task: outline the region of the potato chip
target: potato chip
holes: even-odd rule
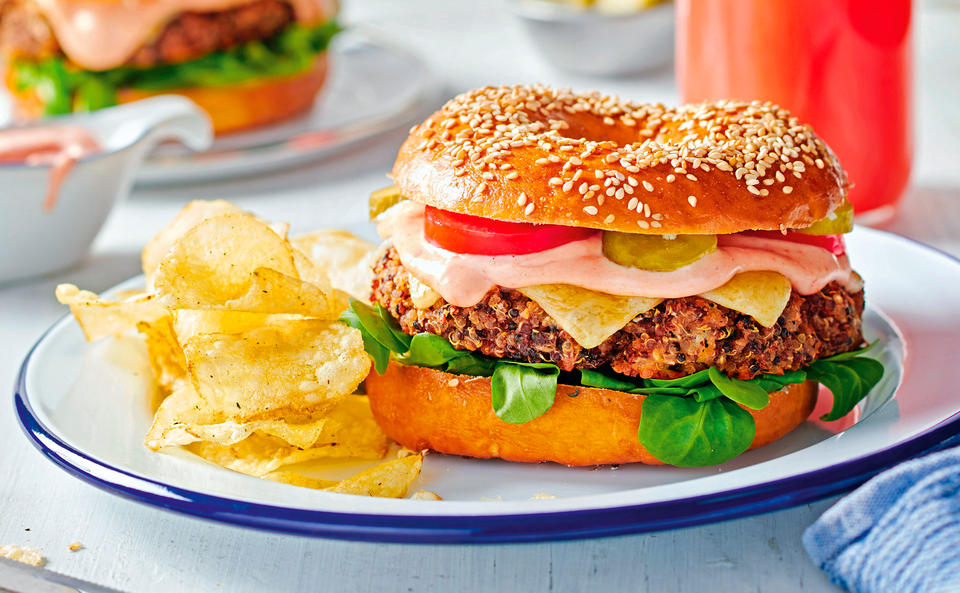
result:
[[[620,296],[590,290],[575,286],[560,284],[547,284],[521,288],[520,292],[537,303],[566,331],[584,348],[596,347],[613,334],[620,330],[636,316],[658,305],[663,300],[657,298]]]
[[[333,287],[353,297],[369,303],[373,276],[372,268],[373,262],[371,258],[375,255],[376,246],[347,231],[333,229],[317,231],[295,237],[291,241],[292,245],[304,254],[317,266],[324,270],[329,277]]]
[[[59,302],[68,306],[80,325],[88,342],[110,336],[117,336],[136,331],[138,322],[156,320],[168,314],[158,302],[154,296],[140,293],[129,299],[121,301],[104,300],[93,292],[82,290],[71,284],[59,284],[56,290],[56,296]]]
[[[184,445],[201,440],[227,446],[236,444],[255,433],[275,437],[292,446],[303,449],[322,446],[336,447],[336,455],[370,459],[382,457],[387,448],[387,439],[373,418],[367,398],[363,396],[346,395],[331,406],[323,405],[308,412],[303,422],[293,423],[286,419],[258,420],[244,423],[228,420],[210,410],[192,387],[186,383],[164,400],[155,414],[154,422],[145,440],[145,446],[155,450],[167,446]]]
[[[191,202],[181,210],[171,223],[157,234],[144,248],[141,255],[142,268],[147,281],[147,286],[152,286],[152,278],[155,271],[160,262],[170,250],[174,243],[188,231],[206,219],[228,214],[245,214],[244,210],[224,200],[208,201],[198,201]]]
[[[724,306],[750,316],[764,327],[771,327],[776,323],[790,299],[792,288],[790,281],[784,276],[776,272],[758,271],[740,273],[719,288],[703,293],[700,296]]]
[[[154,374],[154,378],[161,390],[167,393],[173,392],[179,384],[187,380],[186,361],[173,329],[172,316],[166,315],[155,320],[139,322],[136,327],[145,339],[149,361]]]
[[[335,446],[321,446],[305,449],[294,447],[275,437],[256,433],[233,445],[225,446],[210,442],[200,441],[184,445],[186,450],[215,464],[228,469],[256,477],[262,477],[284,466],[324,458],[342,456],[342,449]]]
[[[261,476],[261,478],[290,485],[315,489],[325,489],[337,485],[339,481],[306,476],[294,471],[277,470]]]
[[[57,299],[70,306],[89,340],[138,330],[146,344],[158,398],[154,421],[144,441],[150,449],[178,446],[224,468],[275,481],[334,492],[400,497],[420,473],[421,453],[379,464],[344,481],[304,474],[322,459],[383,459],[390,449],[389,440],[374,420],[367,397],[353,394],[371,367],[359,332],[335,320],[346,305],[346,292],[368,300],[373,259],[379,255],[370,244],[346,232],[325,231],[298,238],[296,247],[287,240],[288,224],[269,224],[226,201],[192,202],[143,249],[142,261],[149,291],[125,291],[110,301],[71,285],[58,286]]]
[[[213,333],[196,335],[181,341],[191,378],[198,392],[212,409],[228,418],[247,420],[273,418],[307,409],[354,391],[369,370],[369,358],[365,356],[359,332],[340,323],[308,319],[278,319],[263,327],[236,334]]]
[[[250,216],[233,214],[207,219],[191,229],[175,242],[157,268],[154,285],[161,303],[171,308],[222,309],[254,312],[298,314],[328,319],[336,318],[339,313],[327,279],[304,260],[300,265],[318,285],[301,280],[293,248],[265,224]]]
[[[412,456],[386,461],[341,482],[335,486],[326,488],[327,491],[368,496],[399,498],[406,496],[408,490],[412,482],[419,476],[423,460],[423,454],[418,454]]]

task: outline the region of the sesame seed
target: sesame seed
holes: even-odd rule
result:
[[[644,204],[643,211],[644,209],[644,216],[649,217],[650,217],[651,213],[651,210],[649,204]]]
[[[485,193],[487,189],[487,185],[486,182],[482,182],[478,185],[477,189],[477,193],[481,194]]]
[[[583,208],[584,212],[590,215],[595,215],[598,213],[598,209],[594,206],[590,205]]]
[[[640,221],[637,221],[638,226],[639,226],[644,229],[649,229],[650,225],[647,221],[643,220],[638,220]]]
[[[605,225],[606,224],[610,224],[611,223],[615,220],[615,216],[613,214],[609,214],[604,220]]]
[[[692,181],[698,181],[698,179],[695,175],[691,174],[687,174],[686,177],[688,179]]]
[[[578,188],[578,192],[582,195],[586,194],[589,188],[589,184],[586,182],[582,182]]]
[[[616,189],[616,188],[611,185],[606,191],[605,193],[606,195],[611,197],[615,195]]]
[[[552,177],[548,182],[549,185],[554,186],[558,185],[562,185],[563,181],[559,178],[555,177]]]
[[[518,196],[517,202],[519,206],[523,207],[526,203],[527,199],[524,192],[520,192],[522,193]]]
[[[533,211],[534,209],[534,204],[535,203],[532,202],[528,203],[524,211],[525,215],[529,216]]]
[[[512,171],[506,175],[505,179],[509,180],[513,180],[519,178],[519,174],[515,171]]]
[[[784,186],[782,189],[783,193],[786,194],[790,194],[793,190],[794,189],[790,186]]]
[[[494,175],[492,173],[488,172],[483,172],[482,175],[483,179],[488,180],[492,180],[494,179]]]
[[[696,207],[697,203],[697,199],[696,196],[692,195],[688,196],[687,200],[691,207]]]
[[[627,178],[627,181],[630,186],[636,187],[638,184],[637,178],[636,180],[633,176]]]
[[[615,194],[615,198],[618,200],[622,200],[624,198],[625,194],[623,188],[621,188],[616,190]]]
[[[633,210],[636,206],[639,200],[636,198],[631,198],[628,203],[628,210]]]
[[[672,183],[674,182],[676,178],[675,175],[671,174],[668,174],[667,178],[666,176],[666,180],[668,183]]]
[[[760,195],[760,193],[758,189],[751,185],[747,186],[747,190],[751,193],[755,195]],[[788,193],[790,192],[786,192],[784,193]]]
[[[569,193],[571,191],[574,182],[571,180],[569,180],[563,184],[562,189],[565,193]]]
[[[643,180],[642,183],[643,187],[649,192],[651,192],[654,190],[654,186],[649,182],[647,180]]]

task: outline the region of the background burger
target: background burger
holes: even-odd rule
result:
[[[724,102],[668,108],[539,87],[484,88],[457,97],[413,130],[401,149],[393,171],[396,187],[375,193],[370,206],[386,242],[375,265],[371,305],[354,300],[344,318],[360,330],[376,368],[365,381],[373,412],[386,434],[407,447],[476,457],[582,465],[634,462],[695,466],[717,464],[783,436],[811,414],[821,382],[833,391],[833,406],[826,419],[842,418],[880,379],[884,369],[877,361],[862,356],[863,283],[849,265],[841,236],[852,228],[845,176],[833,154],[811,129],[773,105]]]
[[[224,133],[262,125],[288,118],[310,109],[326,75],[325,48],[338,28],[332,19],[337,7],[333,0],[0,0],[0,45],[5,65],[5,80],[15,99],[18,114],[26,119],[97,109],[169,92],[186,95],[210,114],[215,132]]]

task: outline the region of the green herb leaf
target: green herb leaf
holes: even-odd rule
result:
[[[517,363],[501,361],[496,364],[492,377],[492,406],[498,417],[511,424],[523,424],[541,416],[551,408],[555,399],[559,369],[556,365],[544,363],[537,364]]]
[[[659,395],[650,395],[643,402],[638,437],[642,445],[658,460],[675,466],[688,467],[715,465],[732,459],[747,450],[755,436],[755,424],[752,415],[727,398],[716,398],[700,403],[691,398]]]
[[[605,389],[609,389],[629,392],[638,387],[638,385],[623,379],[619,379],[594,370],[584,369],[580,369],[581,379],[581,384],[584,386]]]
[[[692,389],[692,395],[696,401],[700,403],[721,397],[724,395],[718,387],[711,383],[710,384],[697,386]]]
[[[846,360],[864,355],[878,346],[880,340],[875,340],[874,342],[865,347],[858,350],[843,353],[820,359],[815,362],[832,362]]]
[[[434,367],[442,366],[454,359],[462,357],[469,354],[463,351],[457,350],[446,340],[439,336],[425,332],[413,336],[407,353],[397,356],[398,360],[404,364],[417,366]]]
[[[833,395],[833,404],[830,412],[822,416],[820,420],[829,421],[838,420],[850,412],[856,405],[882,378],[884,371],[882,364],[873,359],[862,357],[836,360],[821,359],[811,364],[807,370],[807,377],[826,386]]]
[[[400,350],[393,350],[396,352],[406,352],[410,347],[412,337],[404,332],[401,328],[397,320],[391,315],[389,311],[377,303],[377,311],[383,324],[400,346]]]
[[[349,299],[349,310],[359,327],[387,349],[397,353],[403,353],[408,350],[410,338],[404,334],[406,340],[398,337],[397,332],[402,333],[397,323],[382,306],[377,305],[377,310],[355,299]],[[345,322],[351,325],[350,320]]]
[[[497,360],[489,357],[473,354],[469,354],[450,360],[447,364],[446,371],[451,373],[482,377],[488,377],[492,375],[496,366]]]
[[[350,307],[340,315],[340,321],[353,328],[359,330],[364,344],[364,348],[367,353],[374,360],[374,368],[378,375],[382,375],[385,371],[389,361],[390,351],[373,337],[365,328],[351,303]],[[358,302],[359,307],[364,305]]]
[[[726,397],[751,409],[758,410],[765,408],[769,403],[769,394],[764,388],[754,382],[739,380],[729,376],[712,367],[708,369],[709,379],[718,390]]]
[[[710,383],[708,369],[692,373],[692,374],[674,379],[648,379],[649,385],[661,387],[691,387]]]

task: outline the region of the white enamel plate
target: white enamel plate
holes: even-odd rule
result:
[[[637,465],[578,469],[549,464],[531,465],[429,454],[416,487],[440,493],[444,501],[378,499],[322,492],[251,478],[216,467],[186,453],[162,454],[149,451],[141,442],[151,422],[148,385],[149,373],[141,343],[135,338],[86,343],[72,316],[61,320],[42,337],[25,360],[15,393],[16,411],[28,437],[52,461],[85,481],[139,502],[218,521],[283,532],[371,541],[438,542],[535,541],[608,535],[688,526],[770,511],[845,492],[886,467],[931,448],[960,432],[960,367],[952,357],[960,330],[960,261],[901,237],[867,229],[857,229],[847,241],[852,263],[865,279],[869,309],[864,319],[866,338],[883,342],[874,354],[887,366],[883,380],[850,416],[828,424],[816,419],[830,407],[830,396],[824,395],[810,419],[786,438],[717,467],[689,469]]]

